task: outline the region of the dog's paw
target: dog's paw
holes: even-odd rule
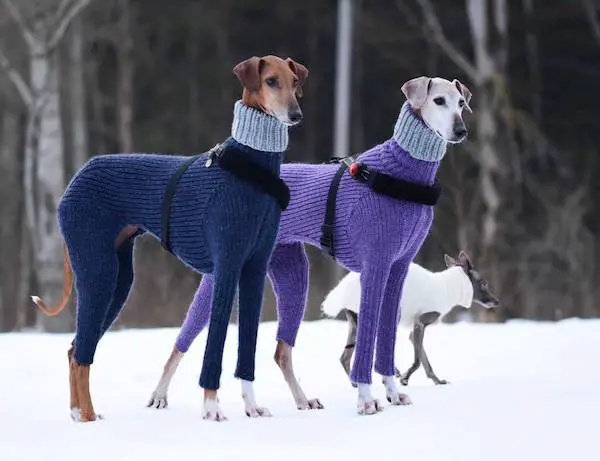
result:
[[[432,377],[433,382],[437,385],[444,385],[449,384],[449,381],[442,379],[435,378],[434,380]]]
[[[323,405],[318,398],[316,399],[312,399],[308,400],[305,402],[297,404],[298,411],[299,410],[322,409],[324,409]]]
[[[408,385],[409,379],[408,377],[402,377],[401,375],[399,382],[400,380],[401,385],[406,386]]]
[[[378,399],[364,400],[359,398],[359,401],[357,407],[357,411],[359,415],[372,415],[377,413],[383,411],[383,406],[380,404]]]
[[[158,409],[164,409],[168,407],[167,395],[160,394],[155,391],[152,394],[145,407],[151,408]]]
[[[252,406],[250,407],[246,407],[245,410],[246,415],[251,418],[267,417],[271,417],[272,415],[268,409],[264,407],[256,406]]]
[[[105,419],[101,414],[94,414],[88,415],[82,414],[81,409],[77,408],[71,408],[70,413],[71,419],[75,422],[90,422],[97,421]]]
[[[227,420],[227,418],[221,409],[217,400],[215,399],[208,399],[204,401],[202,415],[202,419],[204,420],[221,422]]]
[[[406,394],[398,392],[394,392],[396,393],[386,393],[386,398],[388,402],[392,405],[396,406],[407,405],[412,405],[412,402],[409,396]]]

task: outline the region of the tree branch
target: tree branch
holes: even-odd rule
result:
[[[33,100],[32,92],[29,86],[25,81],[22,76],[12,65],[7,57],[4,53],[2,49],[0,49],[0,68],[4,70],[11,81],[15,86],[24,103],[27,107],[31,107]]]
[[[587,14],[586,15],[590,24],[591,30],[594,37],[598,45],[600,45],[600,23],[597,16],[596,7],[594,4],[593,0],[582,0],[583,6]]]
[[[64,35],[69,25],[73,19],[75,17],[85,8],[91,3],[91,0],[77,0],[72,4],[70,8],[66,9],[67,7],[68,0],[62,0],[57,17],[57,24],[52,34],[48,44],[48,49],[54,48]]]
[[[416,0],[420,6],[426,23],[432,34],[434,39],[440,47],[446,54],[468,77],[474,81],[478,81],[478,73],[476,67],[467,59],[465,55],[458,50],[445,35],[438,17],[430,0]]]
[[[27,45],[31,48],[37,40],[35,36],[27,25],[25,21],[18,8],[14,4],[12,0],[3,0],[7,10],[16,23],[17,23]]]

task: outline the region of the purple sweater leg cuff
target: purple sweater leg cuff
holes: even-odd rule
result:
[[[213,282],[212,275],[204,275],[197,289],[181,329],[175,343],[177,349],[182,353],[186,353],[195,339],[206,326],[210,320],[212,291],[213,289]]]

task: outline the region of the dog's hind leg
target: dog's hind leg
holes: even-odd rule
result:
[[[298,409],[322,409],[323,407],[319,399],[307,399],[295,376],[292,360],[292,349],[295,343],[297,333],[303,318],[308,293],[309,267],[308,259],[302,243],[276,245],[269,262],[268,274],[274,290],[277,301],[278,321],[277,344],[274,359],[281,370],[291,392]]]
[[[340,362],[346,374],[350,377],[351,367],[351,361],[354,350],[356,346],[357,319],[358,317],[356,313],[347,309],[344,310],[348,323],[348,335],[346,344],[342,353],[340,357]],[[353,387],[357,387],[355,383],[351,383]]]
[[[400,376],[400,381],[402,385],[407,385],[410,378],[415,371],[419,368],[420,364],[420,354],[418,349],[417,344],[422,344],[422,340],[424,333],[424,325],[418,320],[413,324],[413,329],[410,334],[409,338],[413,344],[414,354],[414,359],[413,363],[405,373]]]
[[[77,310],[76,333],[74,343],[74,349],[70,372],[75,383],[71,382],[71,389],[77,389],[77,397],[72,397],[70,402],[79,404],[79,408],[72,408],[72,416],[82,421],[92,421],[97,419],[92,402],[89,387],[89,373],[98,342],[102,336],[104,323],[116,284],[118,265],[114,247],[111,242],[96,241],[85,248],[78,248],[76,252],[69,248],[73,270],[76,276]]]
[[[133,253],[134,239],[131,238],[120,244],[116,251],[118,263],[118,268],[116,285],[113,294],[110,305],[103,323],[102,335],[108,331],[115,321],[122,309],[124,304],[128,297],[134,280]]]

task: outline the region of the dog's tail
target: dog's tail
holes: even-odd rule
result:
[[[64,276],[65,282],[63,288],[63,292],[62,297],[58,303],[58,304],[52,307],[48,307],[40,297],[36,296],[31,296],[31,298],[36,305],[48,316],[55,316],[59,314],[63,311],[67,304],[72,292],[73,276],[67,248],[65,244],[63,253],[64,257]]]
[[[339,282],[337,286],[330,291],[324,300],[321,306],[321,310],[327,317],[336,317],[342,309],[347,309],[358,314],[360,303],[360,274],[355,272],[350,272]]]

